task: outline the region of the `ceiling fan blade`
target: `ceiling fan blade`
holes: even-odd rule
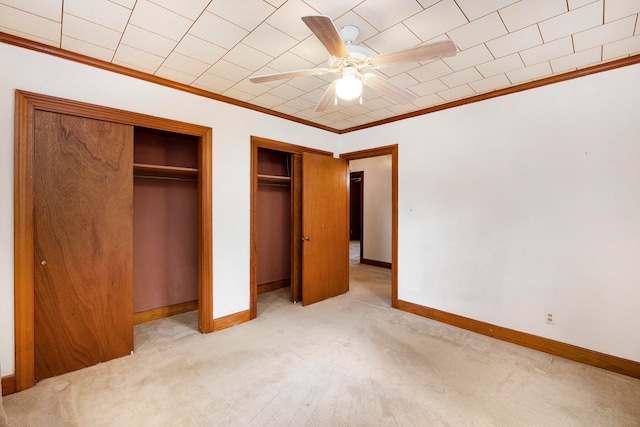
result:
[[[322,75],[331,72],[331,70],[327,68],[319,68],[313,69],[301,70],[286,72],[277,73],[259,76],[251,77],[249,80],[254,83],[262,83],[276,80],[287,79],[295,77],[309,76],[314,75]]]
[[[364,84],[378,91],[391,98],[395,101],[401,104],[407,104],[415,100],[416,96],[378,76],[374,75],[367,75],[364,80]]]
[[[314,110],[316,112],[321,112],[325,111],[330,108],[335,101],[336,96],[335,91],[336,81],[333,81],[326,90]]]
[[[393,66],[408,63],[442,58],[445,57],[455,56],[456,52],[456,46],[451,40],[432,43],[405,50],[380,55],[373,58],[373,61],[376,67],[382,67]]]
[[[338,58],[349,57],[349,52],[333,23],[329,17],[322,15],[303,16],[302,19],[309,28],[320,41],[331,55]]]

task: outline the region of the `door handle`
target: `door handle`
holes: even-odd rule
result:
[[[311,241],[311,238],[308,236],[304,237],[303,235],[302,240],[303,241]]]

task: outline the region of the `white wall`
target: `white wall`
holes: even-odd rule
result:
[[[381,156],[350,161],[349,166],[351,172],[364,171],[363,214],[363,258],[370,260],[392,263],[392,159],[391,155]]]
[[[394,123],[344,135],[341,151],[350,152],[378,145],[399,144],[399,299],[640,362],[640,309],[640,121],[640,64]],[[556,325],[545,324],[545,310],[555,311]]]
[[[0,332],[0,362],[5,376],[15,372],[14,357],[13,266],[13,200],[14,92],[18,89],[207,126],[213,128],[213,230],[214,316],[217,318],[249,309],[249,247],[250,195],[250,136],[254,135],[285,142],[333,151],[339,139],[338,135],[285,120],[222,103],[42,54],[0,43],[0,201]]]

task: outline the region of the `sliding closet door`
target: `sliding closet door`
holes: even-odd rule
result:
[[[133,127],[119,124],[36,110],[35,117],[34,179],[35,260],[35,317],[34,321],[35,375],[36,380],[58,375],[129,354],[133,349],[132,209]]]
[[[303,235],[302,254],[302,298],[304,306],[348,292],[349,287],[348,254],[349,249],[348,208],[347,164],[346,160],[313,154],[303,153],[302,158],[302,231]]]

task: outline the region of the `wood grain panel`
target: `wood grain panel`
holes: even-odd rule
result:
[[[2,376],[1,382],[2,392],[2,396],[4,396],[15,393],[16,391],[16,386],[15,375],[11,375],[3,377]]]
[[[134,325],[140,324],[173,316],[179,314],[190,312],[198,309],[198,300],[194,300],[158,308],[136,313],[133,316]]]
[[[235,313],[230,315],[215,319],[214,322],[214,327],[215,331],[219,331],[251,320],[250,311],[246,310],[241,312]]]
[[[22,391],[34,385],[34,270],[33,175],[34,117],[35,111],[49,111],[91,118],[197,136],[199,140],[198,147],[198,249],[199,253],[198,276],[199,330],[203,333],[213,332],[212,215],[212,129],[207,127],[74,101],[18,90],[15,95],[14,160],[14,311],[16,370],[15,375],[16,391]]]
[[[400,300],[397,308],[418,315],[467,330],[550,354],[618,373],[640,379],[640,363],[610,355],[526,333],[506,328],[461,316],[412,303]]]
[[[41,380],[130,354],[133,349],[133,247],[132,203],[133,131],[132,126],[41,111],[35,113],[35,140],[34,161],[35,289],[34,321],[35,329],[35,379]]]
[[[302,230],[305,240],[302,246],[302,297],[303,305],[309,305],[347,292],[349,288],[349,238],[348,215],[349,210],[347,161],[308,153],[302,153]]]
[[[294,153],[292,156],[292,172],[291,195],[291,214],[292,220],[291,243],[291,294],[290,296],[291,302],[301,301],[302,297],[302,243],[301,239],[302,233],[302,187],[301,179],[302,159],[301,154]]]

